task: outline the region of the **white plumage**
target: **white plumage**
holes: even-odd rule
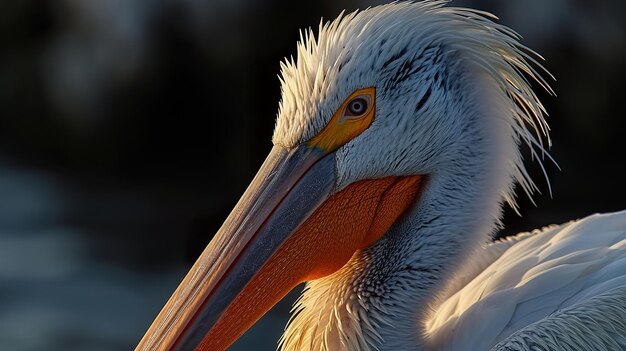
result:
[[[317,135],[346,96],[356,89],[372,86],[377,87],[376,118],[369,129],[336,151],[338,190],[357,180],[395,175],[429,174],[428,183],[415,207],[372,247],[356,252],[348,264],[332,275],[308,283],[280,344],[283,350],[626,350],[626,212],[595,216],[488,244],[490,235],[498,228],[502,201],[515,206],[513,189],[516,182],[529,195],[537,189],[525,171],[518,145],[528,144],[535,159],[540,160],[547,156],[542,139],[549,140],[545,112],[527,79],[532,79],[551,92],[531,51],[519,43],[515,32],[490,20],[488,14],[468,9],[443,7],[447,1],[428,1],[417,3],[394,3],[347,15],[320,27],[318,37],[306,32],[298,48],[298,56],[282,65],[282,98],[273,143],[290,149]]]
[[[524,346],[529,349],[531,340],[539,344],[553,338],[577,350],[619,350],[619,346],[626,347],[626,241],[626,211],[607,215],[594,215],[581,220],[524,234],[487,246],[484,251],[500,251],[498,245],[513,244],[458,291],[438,305],[426,324],[430,342],[441,350],[487,350],[502,340],[500,347],[513,345]],[[553,344],[556,350],[567,349],[564,345]],[[511,337],[517,330],[519,335]]]

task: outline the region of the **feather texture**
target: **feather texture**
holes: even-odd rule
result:
[[[515,243],[496,260],[456,293],[441,304],[428,322],[429,337],[438,350],[485,350],[516,332],[518,336],[510,340],[525,340],[531,335],[542,335],[546,337],[548,332],[568,338],[568,333],[582,333],[609,328],[596,336],[609,343],[619,335],[623,338],[626,332],[624,328],[626,296],[623,292],[626,287],[626,211],[608,215],[597,215],[559,226],[554,226]],[[612,309],[610,313],[594,322],[595,318],[588,314],[590,321],[581,317],[588,313],[603,314]],[[608,338],[610,327],[616,330],[614,338]],[[591,340],[590,344],[602,345]],[[620,323],[614,322],[621,317]],[[535,330],[540,326],[542,331]],[[565,325],[569,328],[559,328]]]
[[[492,348],[493,351],[557,351],[566,350],[589,351],[621,351],[626,350],[626,284],[595,295],[588,299],[558,311],[551,315],[519,330]]]

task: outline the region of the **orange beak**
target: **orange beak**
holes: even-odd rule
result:
[[[304,145],[291,150],[274,147],[253,181],[216,235],[171,297],[137,346],[136,350],[224,350],[238,338],[292,289],[299,283],[329,275],[344,266],[356,251],[367,247],[379,239],[416,199],[422,183],[422,176],[392,177],[356,182],[335,193],[336,175],[334,154]]]

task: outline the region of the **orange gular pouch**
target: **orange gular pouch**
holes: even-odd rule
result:
[[[334,273],[347,263],[357,250],[363,249],[378,241],[408,208],[416,201],[423,183],[422,176],[395,176],[354,182],[335,194],[336,174],[335,151],[370,127],[375,115],[375,88],[357,89],[343,102],[323,130],[307,142],[292,148],[274,147],[254,179],[218,232],[163,308],[135,350],[224,350],[230,345],[292,289],[301,282],[320,278]]]
[[[214,326],[203,339],[198,350],[224,350],[238,338],[292,289],[302,282],[323,277],[335,272],[348,262],[356,250],[363,249],[374,243],[384,235],[390,227],[416,200],[421,188],[423,176],[407,176],[358,181],[328,198],[313,213],[279,248],[262,267],[234,300]]]

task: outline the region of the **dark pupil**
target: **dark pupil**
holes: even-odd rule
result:
[[[349,111],[350,113],[355,115],[359,115],[365,112],[366,108],[366,104],[367,104],[365,100],[361,98],[360,98],[353,100],[349,105]]]

